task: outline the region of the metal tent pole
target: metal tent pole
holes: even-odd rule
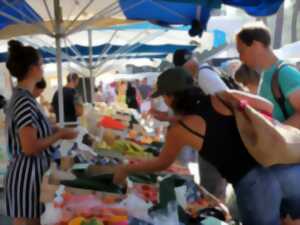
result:
[[[59,123],[60,127],[64,127],[64,113],[63,90],[62,71],[62,59],[61,40],[61,30],[62,14],[60,4],[60,0],[54,0],[54,4],[55,24],[55,33],[56,53],[57,70],[58,80],[58,90],[59,110]]]
[[[88,35],[89,51],[89,67],[88,65],[90,76],[90,87],[91,101],[92,105],[94,102],[94,92],[95,86],[94,88],[93,71],[93,50],[92,46],[93,48],[92,37],[92,30],[89,29],[88,31]]]
[[[82,80],[83,84],[82,82],[83,90],[83,94],[84,102],[88,102],[87,94],[86,85],[86,78],[85,80],[86,76],[82,74]]]

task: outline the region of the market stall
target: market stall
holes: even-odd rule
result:
[[[114,169],[118,165],[129,163],[136,163],[142,160],[157,157],[160,153],[163,143],[163,138],[147,131],[146,126],[138,113],[117,104],[109,106],[99,103],[87,110],[79,128],[79,137],[75,140],[60,143],[60,147],[62,158],[60,162],[53,163],[43,181],[42,200],[47,206],[43,219],[43,225],[90,225],[163,224],[236,224],[231,219],[229,214],[220,201],[212,196],[196,184],[189,170],[177,162],[165,171],[153,174],[134,174],[127,179],[127,186],[116,186],[112,181]],[[207,26],[211,10],[219,7],[223,3],[244,8],[249,14],[257,16],[269,15],[275,12],[281,6],[281,0],[271,2],[267,1],[219,1],[202,1],[206,4],[201,4],[197,1],[187,3],[183,1],[103,1],[100,7],[96,7],[96,1],[86,1],[84,7],[68,18],[67,13],[62,13],[63,9],[70,11],[67,1],[53,0],[53,14],[46,0],[42,1],[15,1],[23,5],[12,3],[2,0],[4,7],[0,9],[0,16],[8,20],[1,28],[0,37],[8,39],[7,32],[14,36],[28,34],[45,34],[55,41],[55,48],[46,48],[46,53],[56,54],[49,61],[56,59],[60,99],[60,106],[63,106],[62,95],[62,64],[63,60],[69,60],[81,66],[88,61],[89,76],[93,79],[92,65],[100,66],[100,71],[96,71],[96,75],[102,72],[104,63],[110,60],[118,59],[127,54],[129,58],[134,56],[140,47],[150,47],[137,43],[131,45],[130,40],[117,46],[110,43],[118,32],[110,30],[110,40],[102,46],[93,44],[92,28],[104,27],[118,24],[131,23],[135,20],[148,20],[160,25],[162,30],[151,34],[144,32],[146,40],[153,40],[166,30],[169,25],[179,24],[192,25],[188,28],[190,36],[201,35]],[[62,39],[81,30],[85,30],[88,34],[88,47],[69,44],[67,49],[62,48]],[[41,17],[33,8],[40,9],[41,5],[46,9]],[[225,42],[224,32],[217,30],[216,35]],[[60,113],[60,125],[64,126],[63,113],[61,108]],[[213,41],[212,47],[222,47],[221,43]],[[112,18],[116,14],[123,19]],[[92,11],[94,16],[88,16]],[[47,22],[44,17],[49,17]]]
[[[101,114],[99,110],[97,125],[96,132],[91,131],[93,135],[80,127],[81,133],[75,143],[69,145],[65,144],[63,156],[60,166],[52,165],[48,175],[44,177],[43,186],[42,200],[48,204],[43,219],[44,225],[108,224],[164,224],[192,224],[202,221],[205,225],[212,221],[221,224],[223,220],[229,222],[231,218],[228,211],[221,202],[196,184],[193,177],[188,169],[176,162],[166,170],[158,173],[144,174],[134,174],[128,177],[127,186],[116,186],[112,181],[115,166],[128,163],[137,163],[142,160],[154,158],[159,154],[163,144],[162,140],[147,133],[142,125],[134,117],[131,111],[116,106],[105,110],[102,105]],[[92,118],[96,117],[95,111]]]

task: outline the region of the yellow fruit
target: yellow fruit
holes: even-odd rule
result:
[[[81,225],[84,221],[85,223],[85,218],[81,217],[77,217],[75,218],[70,221],[69,221],[68,225]]]

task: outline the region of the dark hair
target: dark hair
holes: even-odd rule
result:
[[[79,79],[79,75],[76,73],[69,73],[67,77],[67,82],[69,83],[73,81],[75,81]]]
[[[174,52],[173,57],[173,64],[176,66],[182,66],[186,63],[192,58],[193,54],[190,50],[186,49],[178,49]]]
[[[9,47],[8,52],[9,52],[8,59],[6,63],[6,66],[12,76],[17,78],[20,81],[24,80],[27,77],[25,77],[29,70],[32,65],[38,65],[40,58],[38,51],[34,48],[30,46],[24,46],[21,42],[14,40],[10,40],[8,43]]]
[[[270,32],[266,27],[258,26],[250,26],[252,27],[247,27],[242,29],[237,35],[240,40],[245,44],[248,46],[251,46],[254,41],[257,41],[261,43],[266,47],[269,47],[271,43],[271,37]]]
[[[205,95],[203,91],[198,87],[193,87],[183,91],[177,92],[171,95],[174,98],[172,104],[172,108],[176,114],[187,115],[191,115],[195,114],[204,106],[207,101],[207,95]]]
[[[6,106],[7,102],[5,97],[2,95],[0,95],[0,109],[2,109]]]
[[[247,65],[243,64],[238,68],[238,69],[235,74],[235,80],[243,84],[244,85],[253,84],[258,85],[260,78],[260,74],[258,73],[254,70],[248,67]]]
[[[45,89],[47,86],[47,84],[44,78],[43,77],[41,81],[40,79],[39,83],[38,81],[35,86],[37,87],[35,88],[41,89]]]

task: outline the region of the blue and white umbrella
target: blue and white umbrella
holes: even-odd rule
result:
[[[242,8],[248,13],[255,16],[265,16],[275,13],[284,0],[100,0],[20,0],[0,0],[0,39],[32,34],[42,34],[47,35],[55,41],[55,51],[56,55],[59,90],[59,104],[63,106],[62,93],[62,68],[61,64],[63,56],[62,49],[62,39],[83,30],[107,27],[113,25],[133,23],[137,20],[147,20],[158,24],[165,27],[175,24],[191,25],[190,35],[200,35],[207,27],[211,10],[218,8],[223,4],[229,5]],[[88,36],[89,52],[89,61],[93,62],[92,36],[90,31]],[[60,110],[61,125],[63,125],[63,112],[61,106]],[[124,45],[125,50],[128,50],[128,45]]]

